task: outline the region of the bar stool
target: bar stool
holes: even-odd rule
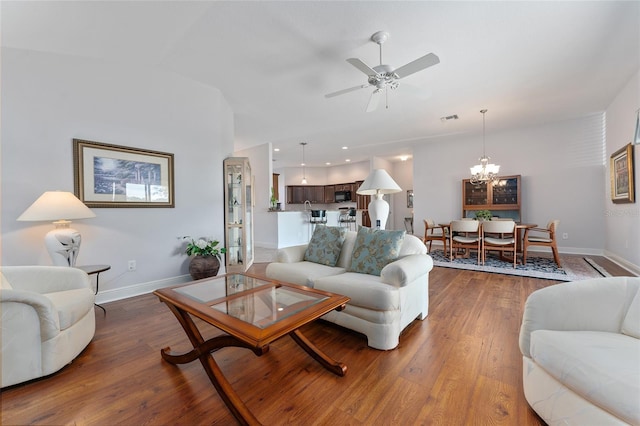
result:
[[[350,208],[345,212],[340,214],[339,219],[339,225],[346,227],[350,230],[356,230],[356,208]]]

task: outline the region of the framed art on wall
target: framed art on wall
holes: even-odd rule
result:
[[[77,139],[73,139],[74,173],[75,195],[89,207],[174,207],[174,154]]]
[[[611,196],[613,203],[635,203],[634,180],[634,152],[632,144],[628,144],[611,155],[610,160]]]
[[[414,194],[412,188],[411,190],[407,190],[407,208],[413,208],[413,202]]]

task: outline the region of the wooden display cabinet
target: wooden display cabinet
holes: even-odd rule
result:
[[[252,177],[249,159],[245,157],[232,157],[224,160],[225,188],[225,225],[226,269],[226,273],[239,272],[245,272],[252,265],[254,258],[252,188]]]
[[[522,222],[521,211],[521,175],[501,176],[496,183],[475,185],[471,183],[469,179],[462,180],[462,202],[463,208],[462,217],[475,217],[474,212],[478,210],[490,210],[496,216],[512,218],[518,222]]]

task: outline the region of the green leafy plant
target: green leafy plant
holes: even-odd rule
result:
[[[185,253],[189,256],[193,255],[197,255],[205,257],[210,257],[214,256],[220,259],[220,255],[226,253],[226,248],[222,247],[217,247],[220,241],[204,238],[200,238],[196,240],[189,236],[184,236],[183,239],[189,239],[190,241],[186,246]]]
[[[278,200],[275,196],[275,191],[274,187],[271,187],[271,196],[270,200],[272,207],[276,207]]]
[[[480,219],[487,220],[491,220],[492,216],[493,216],[490,210],[479,210],[475,212],[475,218],[479,220]]]

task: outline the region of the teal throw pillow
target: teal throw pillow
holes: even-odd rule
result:
[[[346,234],[346,228],[342,227],[333,227],[322,225],[317,225],[315,229],[304,256],[304,260],[328,266],[335,266],[338,260]]]
[[[391,231],[360,227],[356,239],[352,255],[351,265],[348,271],[380,276],[381,270],[389,263],[397,259],[399,255],[401,246],[406,232],[404,230],[400,231]]]

